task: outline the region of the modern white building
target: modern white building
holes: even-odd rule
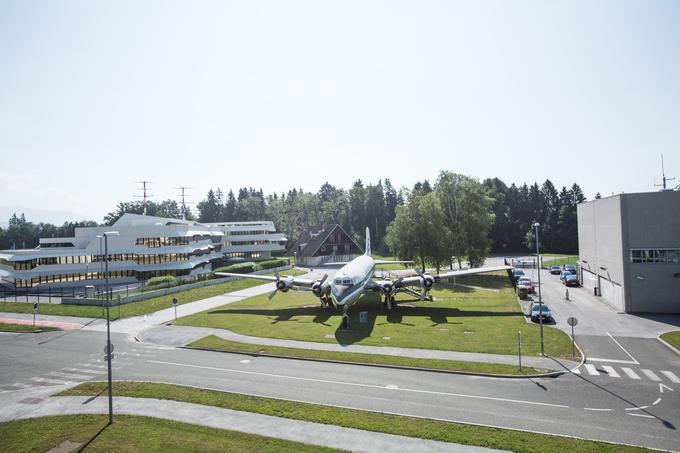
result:
[[[268,221],[203,224],[197,222],[125,213],[116,223],[109,227],[76,228],[74,237],[42,238],[38,247],[34,249],[0,251],[0,284],[11,289],[81,287],[87,285],[101,286],[104,281],[103,242],[98,236],[107,231],[115,231],[119,233],[108,237],[110,285],[119,285],[139,282],[154,276],[165,275],[182,276],[208,274],[214,262],[222,262],[227,258],[239,256],[250,259],[265,259],[271,256],[271,252],[285,250],[286,237],[281,233],[276,233],[273,223]]]

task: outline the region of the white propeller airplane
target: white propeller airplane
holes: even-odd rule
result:
[[[399,263],[406,264],[414,261],[402,261],[376,260],[371,257],[370,232],[367,226],[365,254],[360,256],[349,262],[326,263],[326,265],[343,265],[329,281],[327,273],[320,279],[313,280],[289,276],[280,277],[277,272],[275,277],[269,276],[219,272],[215,275],[256,279],[275,282],[276,287],[269,297],[270,301],[278,291],[286,292],[292,288],[312,291],[320,299],[322,308],[327,308],[331,303],[337,307],[343,307],[342,329],[349,329],[349,321],[348,310],[360,297],[365,290],[378,291],[384,295],[383,305],[387,308],[396,308],[395,295],[400,292],[405,292],[420,298],[421,301],[432,299],[428,294],[434,285],[442,280],[467,275],[492,272],[505,270],[511,272],[512,266],[504,266],[477,268],[453,271],[442,274],[430,274],[416,269],[417,276],[401,277],[394,280],[387,278],[377,281],[373,280],[376,265]],[[420,294],[410,287],[421,286]]]

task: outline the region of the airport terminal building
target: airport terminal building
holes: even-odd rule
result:
[[[277,233],[271,221],[204,224],[192,221],[140,215],[127,213],[109,227],[76,228],[74,237],[52,238],[41,238],[38,248],[32,249],[0,251],[0,285],[10,290],[21,289],[80,287],[88,285],[101,286],[104,281],[103,239],[97,237],[105,232],[112,231],[119,233],[108,237],[110,285],[122,285],[139,282],[158,275],[189,276],[208,274],[212,269],[213,263],[236,257],[257,260],[270,258],[272,251],[285,251],[286,237],[281,233]]]
[[[680,191],[662,191],[645,193],[621,194],[584,203],[578,205],[578,232],[581,281],[584,286],[602,297],[622,311],[630,313],[680,313]]]

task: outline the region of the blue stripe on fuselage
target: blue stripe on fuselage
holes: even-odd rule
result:
[[[346,300],[352,299],[352,295],[355,295],[358,291],[362,292],[365,285],[372,276],[375,268],[375,264],[373,264],[370,270],[366,275],[360,282],[356,284],[344,291],[340,294],[336,294],[335,287],[335,283],[331,284],[331,293],[337,305],[344,305]]]

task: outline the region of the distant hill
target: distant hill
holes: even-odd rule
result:
[[[73,212],[56,210],[27,208],[16,206],[0,206],[0,227],[7,228],[9,218],[15,213],[19,216],[24,213],[26,220],[37,224],[41,222],[46,223],[50,223],[56,225],[61,225],[65,222],[70,221],[82,221],[89,220],[88,218],[79,214]]]

